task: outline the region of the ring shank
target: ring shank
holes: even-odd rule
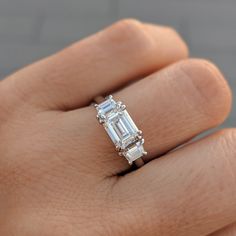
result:
[[[145,163],[142,157],[140,157],[140,158],[134,161],[134,162],[137,168],[138,167],[139,168],[143,166]]]
[[[98,104],[102,102],[103,100],[104,102],[104,97],[102,96],[97,96],[94,98],[94,102]]]

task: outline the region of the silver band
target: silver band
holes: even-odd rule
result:
[[[126,106],[120,101],[116,102],[111,95],[106,98],[100,97],[95,98],[95,103],[96,101],[95,107],[97,111],[97,118],[100,124],[102,124],[115,146],[117,151],[118,151],[120,156],[124,156],[128,161],[130,165],[134,162],[138,168],[144,165],[143,156],[148,154],[143,148],[144,140],[142,136],[142,131],[139,130],[130,116],[126,109]]]

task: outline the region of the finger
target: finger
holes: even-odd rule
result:
[[[236,223],[234,223],[216,232],[209,235],[210,236],[235,236],[236,234]]]
[[[147,161],[168,151],[181,144],[203,131],[219,124],[225,119],[229,112],[231,104],[231,94],[228,86],[223,77],[215,66],[206,61],[198,60],[188,60],[179,62],[132,85],[115,94],[115,98],[122,101],[127,105],[127,109],[137,125],[143,132],[145,140],[145,148],[149,155],[145,157]],[[96,112],[93,107],[89,107],[82,110],[77,110],[65,113],[64,124],[60,125],[76,132],[67,132],[68,137],[76,140],[81,137],[81,142],[85,144],[92,155],[85,160],[91,163],[100,162],[99,167],[108,174],[116,174],[130,167],[127,161],[117,155],[114,146],[101,125],[95,120]]]
[[[189,235],[194,236],[207,235],[234,222],[236,218],[236,188],[235,184],[236,178],[235,172],[236,168],[236,153],[235,149],[236,141],[236,130],[232,129],[219,132],[202,140],[187,146],[151,162],[140,169],[125,176],[120,178],[113,187],[113,192],[112,197],[116,196],[117,204],[122,207],[122,210],[117,210],[115,203],[113,202],[117,217],[122,220],[120,228],[125,228],[127,223],[133,225],[132,229],[133,234],[146,235],[166,235],[170,236]],[[130,219],[128,223],[125,219],[122,215]]]
[[[59,53],[37,63],[23,70],[12,76],[10,81],[12,86],[20,91],[25,100],[52,108],[60,109],[69,109],[76,108],[89,104],[95,96],[113,91],[126,83],[167,65],[176,61],[187,57],[187,48],[185,44],[178,34],[170,28],[145,24],[139,22],[135,20],[124,20],[80,42],[75,44]]]

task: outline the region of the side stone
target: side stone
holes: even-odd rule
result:
[[[125,152],[124,153],[125,158],[127,159],[130,164],[131,164],[136,160],[140,158],[146,153],[144,149],[143,144],[140,142],[136,143],[135,144],[135,145],[131,147]]]

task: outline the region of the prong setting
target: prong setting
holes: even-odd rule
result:
[[[137,136],[138,140],[142,140],[144,138],[140,135]]]
[[[124,156],[128,161],[130,165],[136,160],[147,154],[143,147],[144,141],[142,134],[142,131],[137,128],[129,114],[126,109],[126,106],[120,101],[116,102],[111,95],[106,98],[104,102],[94,105],[98,113],[97,118],[100,124],[102,124],[113,142],[120,156]]]
[[[122,151],[121,150],[120,146],[118,145],[115,146],[115,147],[118,152]]]
[[[118,152],[119,156],[123,156],[123,152],[119,152],[119,154]]]

